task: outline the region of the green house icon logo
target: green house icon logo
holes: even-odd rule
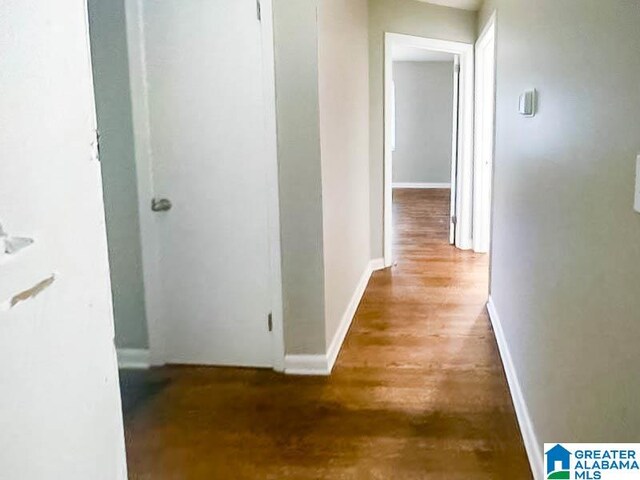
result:
[[[559,444],[556,445],[545,453],[546,457],[546,475],[548,480],[554,480],[558,479],[565,480],[570,480],[570,458],[572,453]]]

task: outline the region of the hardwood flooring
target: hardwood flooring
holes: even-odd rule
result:
[[[459,251],[448,245],[448,190],[399,190],[394,192],[394,244],[397,266],[373,275],[331,377],[291,377],[261,370],[188,367],[169,367],[143,372],[123,372],[122,379],[129,475],[133,479],[407,479],[498,479],[532,479],[494,338],[484,306],[487,294],[488,256]]]

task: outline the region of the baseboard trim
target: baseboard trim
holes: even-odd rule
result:
[[[355,315],[358,307],[363,296],[371,276],[374,270],[374,261],[370,261],[363,272],[349,303],[343,315],[339,326],[329,346],[327,354],[328,360],[328,367],[329,373],[331,372]]]
[[[399,183],[393,183],[392,186],[393,189],[451,189],[451,183],[403,183],[397,182]]]
[[[288,375],[324,376],[329,375],[327,355],[323,354],[318,354],[316,355],[286,355],[284,365],[284,373]]]
[[[530,465],[535,479],[540,480],[544,478],[544,463],[543,458],[542,445],[538,440],[521,388],[499,315],[494,304],[493,299],[489,297],[487,308],[494,331],[515,409],[518,421],[529,460]]]
[[[284,373],[290,375],[306,375],[327,376],[331,373],[364,293],[365,293],[372,272],[384,268],[384,259],[375,259],[369,262],[358,283],[350,301],[343,315],[339,326],[327,350],[327,354],[305,355],[286,355]]]
[[[150,353],[148,349],[117,349],[118,367],[122,369],[146,369],[150,368]]]
[[[382,270],[386,268],[384,258],[376,258],[378,259],[373,259],[370,263],[371,268],[372,272]]]

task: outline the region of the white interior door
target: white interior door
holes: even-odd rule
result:
[[[454,246],[456,239],[456,230],[458,217],[457,212],[457,201],[458,195],[457,186],[458,172],[459,150],[459,142],[460,104],[459,100],[460,92],[460,58],[457,54],[454,58],[453,81],[453,114],[452,137],[451,183],[450,212],[450,244]]]
[[[271,311],[269,217],[269,168],[273,168],[267,150],[266,105],[263,86],[262,36],[255,0],[149,0],[144,2],[144,21],[149,117],[156,198],[166,198],[173,204],[170,211],[157,213],[165,359],[168,363],[251,366],[273,366],[273,359],[269,317]]]

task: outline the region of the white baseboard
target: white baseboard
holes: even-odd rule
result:
[[[487,307],[501,356],[515,410],[532,471],[535,479],[540,480],[544,479],[544,465],[542,445],[538,440],[521,388],[502,326],[501,321],[492,298],[490,296]]]
[[[392,184],[392,188],[397,189],[451,189],[451,183],[402,183],[398,182]]]
[[[150,353],[148,349],[117,349],[118,367],[122,369],[146,369],[150,368]]]
[[[331,372],[343,343],[345,339],[360,302],[364,294],[373,270],[373,261],[370,261],[362,275],[358,283],[350,301],[343,315],[339,326],[330,344],[327,352],[329,373]]]
[[[376,258],[378,259],[373,259],[370,263],[371,268],[372,272],[373,272],[387,268],[385,266],[385,262],[384,258]]]
[[[473,240],[469,237],[461,239],[459,242],[456,243],[456,247],[461,250],[473,250]]]
[[[285,373],[291,375],[319,375],[326,376],[330,375],[344,341],[365,291],[372,273],[376,270],[384,268],[384,263],[383,259],[376,259],[369,262],[358,283],[350,301],[341,319],[340,324],[330,344],[326,354],[308,355],[285,355]]]
[[[290,375],[328,376],[331,373],[328,366],[327,354],[318,354],[316,355],[286,355],[284,364],[285,364],[284,370],[285,374]]]

